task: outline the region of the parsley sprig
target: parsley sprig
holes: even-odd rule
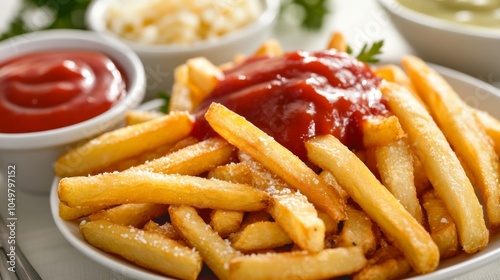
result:
[[[384,42],[384,40],[374,42],[370,47],[367,42],[365,43],[360,51],[355,57],[359,60],[366,63],[375,63],[379,62],[378,55],[382,54],[381,50],[383,46]],[[353,54],[353,50],[352,49],[349,45],[346,53]]]
[[[302,11],[302,15],[300,17],[300,23],[303,28],[310,30],[319,30],[323,26],[324,18],[328,13],[327,4],[328,0],[281,0],[281,11],[280,16],[286,13],[294,8],[298,8]]]

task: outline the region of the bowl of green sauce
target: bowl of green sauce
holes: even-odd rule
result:
[[[500,0],[378,0],[379,4],[388,14],[392,22],[401,35],[411,46],[417,55],[430,62],[452,68],[476,77],[487,82],[495,83],[500,81]]]

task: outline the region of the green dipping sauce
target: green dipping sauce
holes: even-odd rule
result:
[[[495,29],[500,29],[500,0],[396,0],[401,4],[406,7],[424,14],[461,24],[476,26]]]

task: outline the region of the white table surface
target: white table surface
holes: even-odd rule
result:
[[[50,213],[49,198],[48,194],[44,195],[26,193],[18,189],[16,201],[17,213],[17,228],[16,235],[17,245],[20,246],[42,278],[54,280],[63,279],[128,279],[123,276],[104,267],[94,262],[72,247],[63,237],[57,229]],[[320,49],[327,44],[330,33],[335,30],[343,32],[349,42],[356,50],[362,42],[371,42],[381,39],[385,39],[384,53],[382,57],[382,61],[395,62],[404,54],[413,53],[412,49],[406,44],[391,25],[387,16],[379,8],[375,1],[369,0],[331,0],[330,8],[331,12],[321,32],[311,33],[295,30],[291,32],[282,28],[277,28],[276,36],[287,50],[298,49]],[[498,279],[500,275],[500,260],[478,269],[452,279]],[[0,211],[4,218],[6,215],[6,178],[0,178]],[[3,7],[0,11],[0,20],[9,15],[12,0],[0,0]]]

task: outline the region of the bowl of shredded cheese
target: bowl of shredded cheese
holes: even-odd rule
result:
[[[94,0],[87,9],[86,20],[88,28],[94,31],[106,33],[123,41],[133,49],[141,59],[147,78],[147,99],[155,98],[158,92],[169,92],[172,86],[175,67],[194,57],[203,56],[216,64],[221,64],[231,61],[235,54],[249,55],[265,40],[271,38],[274,24],[279,12],[280,2],[275,0],[222,0],[218,1],[206,0],[145,0],[141,1],[125,0]]]

